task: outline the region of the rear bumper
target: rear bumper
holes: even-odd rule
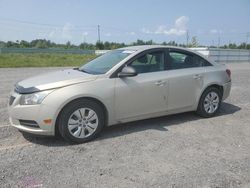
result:
[[[232,85],[231,81],[229,82],[227,82],[227,83],[223,85],[223,93],[222,100],[224,100],[230,95],[231,87],[231,83]]]

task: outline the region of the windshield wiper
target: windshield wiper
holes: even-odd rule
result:
[[[76,68],[72,68],[75,70],[77,70],[88,74],[92,74],[91,73],[83,69],[79,69],[78,67]]]
[[[79,68],[80,72],[81,71],[85,73],[91,74],[89,72],[83,69],[80,70]]]
[[[77,70],[81,72],[83,72],[89,74],[95,75],[102,74],[101,72],[91,72],[84,70],[86,69],[73,68],[73,70]]]

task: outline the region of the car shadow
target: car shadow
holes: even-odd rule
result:
[[[167,127],[176,125],[181,124],[187,122],[194,121],[198,120],[202,118],[193,112],[188,112],[184,113],[171,115],[155,118],[137,121],[128,123],[120,124],[108,127],[103,130],[99,137],[92,141],[93,142],[102,140],[121,136],[129,134],[136,132],[139,132],[147,130],[152,129],[160,131],[168,131]],[[71,145],[58,136],[57,137],[53,137],[35,136],[27,133],[23,133],[24,138],[29,141],[33,143],[50,147],[55,147],[66,146]],[[239,107],[229,103],[224,102],[221,104],[221,108],[216,117],[233,114],[242,109]]]

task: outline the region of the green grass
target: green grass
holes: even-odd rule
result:
[[[81,55],[77,54],[0,54],[0,68],[15,67],[54,67],[69,66],[73,67],[81,65],[96,57],[96,55],[92,54],[85,54]]]

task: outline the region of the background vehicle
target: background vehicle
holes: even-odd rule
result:
[[[76,69],[60,71],[39,76],[27,79],[18,83],[11,95],[9,105],[10,120],[12,125],[23,131],[36,134],[49,135],[54,135],[57,129],[67,141],[78,142],[84,142],[92,139],[101,131],[104,126],[109,126],[115,124],[148,118],[189,111],[195,111],[200,115],[204,117],[212,117],[218,112],[221,102],[229,96],[231,85],[230,71],[224,65],[220,65],[210,61],[199,54],[182,48],[163,46],[133,46],[112,51],[105,54]]]

